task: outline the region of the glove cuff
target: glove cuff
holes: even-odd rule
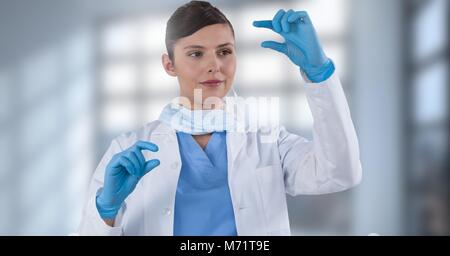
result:
[[[96,198],[96,207],[102,219],[115,219],[119,210],[121,206],[120,204],[117,208],[117,206],[104,206],[106,205],[102,203],[98,195]]]
[[[319,67],[313,67],[306,69],[308,70],[303,70],[309,80],[314,83],[319,83],[327,80],[333,74],[335,70],[335,66],[333,61],[331,59],[327,59],[329,60],[324,64]]]

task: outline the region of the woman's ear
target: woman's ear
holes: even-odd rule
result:
[[[167,54],[163,54],[162,57],[162,64],[165,70],[168,75],[176,77],[177,75],[175,71],[174,65]]]

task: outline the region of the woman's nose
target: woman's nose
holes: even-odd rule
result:
[[[208,68],[208,73],[217,73],[215,72],[219,71],[220,67],[220,61],[217,57],[213,57],[212,60],[210,60]]]

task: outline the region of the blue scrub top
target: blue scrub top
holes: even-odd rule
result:
[[[210,235],[236,236],[237,234],[232,202],[228,185],[227,160],[226,132],[214,132],[203,150],[191,135],[181,132],[177,132],[179,146],[182,164],[181,172],[179,177],[175,200],[174,231],[174,235],[191,235],[195,236]]]

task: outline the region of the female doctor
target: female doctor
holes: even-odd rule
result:
[[[215,125],[207,115],[218,116],[231,114],[225,108],[226,104],[204,104],[207,98],[223,99],[232,87],[236,66],[234,28],[221,11],[204,1],[192,1],[177,9],[167,22],[166,41],[167,53],[161,57],[165,71],[171,76],[177,77],[180,88],[178,104],[170,104],[165,107],[159,119],[149,123],[139,130],[121,135],[113,140],[98,166],[93,176],[78,232],[82,235],[291,235],[285,195],[322,194],[342,191],[357,185],[361,179],[361,168],[357,138],[352,122],[347,102],[333,63],[323,52],[308,14],[303,11],[279,10],[272,20],[254,21],[253,26],[273,30],[285,39],[284,43],[266,41],[260,46],[272,49],[286,55],[299,68],[301,76],[306,80],[305,90],[314,120],[312,141],[288,132],[282,127],[271,127],[270,133],[276,135],[274,140],[263,140],[267,131],[258,130],[241,132],[224,125]],[[194,97],[197,90],[201,90],[201,98]]]

